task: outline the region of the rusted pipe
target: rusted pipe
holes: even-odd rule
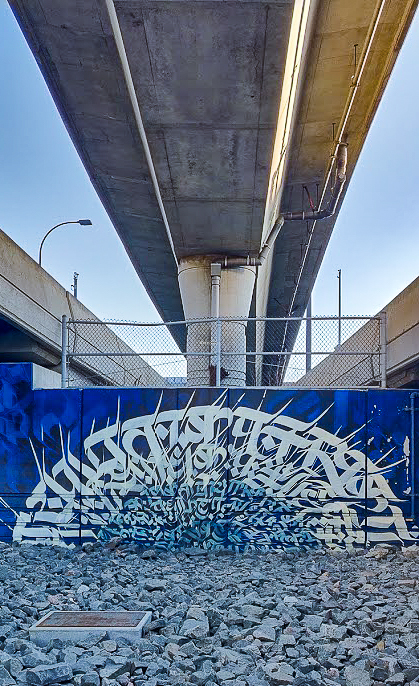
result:
[[[280,215],[274,224],[257,258],[247,257],[230,257],[226,256],[216,261],[224,268],[232,268],[244,266],[261,266],[264,262],[273,246],[285,221],[322,220],[331,216],[335,213],[346,180],[347,158],[347,143],[340,143],[337,150],[336,159],[336,163],[335,182],[328,205],[322,210],[316,210],[293,212],[287,212]]]
[[[328,205],[322,210],[314,210],[294,212],[287,212],[282,215],[285,221],[322,220],[331,216],[335,213],[338,202],[346,180],[347,156],[347,144],[341,143],[338,147],[336,158],[336,170],[335,181],[331,196]]]

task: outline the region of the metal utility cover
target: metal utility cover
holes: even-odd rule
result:
[[[78,611],[57,611],[53,610],[43,617],[29,629],[30,637],[36,644],[44,646],[53,638],[59,638],[63,640],[74,640],[77,636],[78,640],[106,631],[109,637],[114,639],[122,637],[132,640],[141,638],[143,628],[151,619],[151,611],[108,611],[100,612]]]

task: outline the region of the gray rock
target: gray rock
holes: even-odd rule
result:
[[[355,666],[347,666],[344,671],[344,675],[346,680],[346,686],[371,686],[372,681],[369,673],[365,670]]]
[[[276,631],[271,625],[267,624],[262,624],[253,631],[254,638],[263,641],[270,641],[274,642],[276,637]]]
[[[190,682],[199,686],[204,686],[205,684],[209,684],[209,682],[214,682],[216,675],[214,670],[209,671],[203,670],[198,670],[190,675]]]
[[[242,616],[246,617],[250,616],[252,618],[261,618],[264,613],[264,608],[257,605],[244,604],[239,607]]]
[[[99,670],[100,677],[103,678],[115,679],[123,674],[130,673],[131,669],[130,663],[124,663],[120,665],[111,664],[104,667]],[[154,674],[150,674],[150,676],[154,676]],[[158,673],[158,669],[157,671],[154,673]]]
[[[209,632],[209,623],[208,618],[201,608],[196,606],[191,606],[187,613],[187,617],[181,628],[181,635],[189,638],[196,639],[206,637]]]
[[[163,579],[148,578],[145,582],[144,585],[145,590],[150,591],[158,591],[165,590],[165,589],[167,585],[167,581]]]
[[[269,683],[275,686],[286,685],[294,683],[294,671],[291,665],[284,663],[268,663],[263,667],[263,671]]]
[[[32,669],[28,669],[26,672],[26,679],[27,683],[33,685],[46,686],[50,684],[60,683],[68,681],[72,678],[73,674],[72,668],[67,663],[58,663],[54,665],[40,665]]]
[[[32,650],[25,652],[22,656],[21,654],[19,658],[24,668],[29,668],[36,667],[41,664],[52,664],[56,661],[54,658],[38,650],[33,649],[31,645]]]
[[[321,626],[325,620],[323,616],[317,615],[307,615],[303,618],[302,622],[307,628],[313,631],[319,631]]]
[[[406,681],[411,682],[415,680],[419,675],[419,667],[409,667],[402,670]]]
[[[419,555],[406,556],[404,551],[393,549],[387,555],[332,555],[320,549],[289,553],[207,554],[166,553],[153,550],[148,556],[136,545],[120,541],[117,553],[99,544],[74,552],[57,547],[26,546],[2,548],[2,569],[6,570],[0,589],[0,665],[3,669],[0,686],[27,686],[26,674],[40,667],[55,667],[57,662],[65,662],[73,671],[73,686],[97,686],[102,672],[102,686],[148,686],[177,686],[201,682],[205,686],[282,686],[383,686],[419,685]],[[117,608],[132,610],[153,609],[153,619],[148,636],[133,643],[111,639],[104,633],[73,643],[54,640],[45,648],[37,648],[28,640],[27,627],[53,605],[58,608],[109,610]]]
[[[5,668],[1,666],[0,669],[0,686],[10,686],[16,683],[16,681],[15,680]]]
[[[281,634],[278,639],[278,644],[282,646],[295,646],[296,644],[296,638],[294,635],[290,634]]]
[[[103,632],[93,633],[87,635],[82,638],[76,640],[76,646],[84,648],[88,650],[92,647],[97,645],[103,640],[107,639],[107,634],[104,630]]]
[[[322,623],[320,629],[320,635],[333,640],[342,640],[347,634],[347,630],[345,626],[341,626],[333,624],[326,624]]]
[[[86,674],[82,674],[80,682],[81,686],[100,686],[100,678],[98,673],[96,672],[90,672]]]
[[[207,556],[208,555],[208,551],[204,549],[195,547],[192,547],[188,548],[184,548],[182,552],[188,556],[189,557]]]
[[[235,678],[235,673],[226,669],[222,669],[217,672],[217,680],[219,684],[221,684],[228,680],[231,680]]]
[[[322,684],[323,684],[323,680],[322,676],[320,672],[315,670],[313,670],[304,676],[304,683],[308,686],[318,686]]]
[[[399,672],[391,676],[384,682],[390,686],[399,686],[400,684],[404,684],[405,680],[405,677],[403,672]]]
[[[14,657],[10,657],[4,660],[0,660],[2,665],[9,673],[12,677],[16,677],[23,669],[22,662],[18,658]]]

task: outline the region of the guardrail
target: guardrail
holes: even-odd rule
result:
[[[62,330],[62,378],[64,387],[85,385],[167,387],[184,385],[230,387],[257,386],[341,387],[348,388],[386,385],[386,357],[385,314],[376,317],[357,316],[349,317],[227,318],[145,323],[140,322],[63,319]]]

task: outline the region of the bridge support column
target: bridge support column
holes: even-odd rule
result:
[[[211,263],[222,263],[222,257],[210,256],[197,256],[181,259],[179,266],[179,282],[185,317],[188,320],[216,317],[248,317],[255,282],[256,268],[252,266],[229,268],[222,268],[219,289],[219,313],[214,312],[214,282],[211,277]],[[216,385],[217,323],[201,322],[188,324],[187,341],[187,353],[204,353],[200,355],[190,355],[187,360],[188,384],[192,386]],[[222,322],[221,331],[221,386],[245,386],[246,380],[246,322],[233,322]],[[234,355],[226,353],[238,353]]]

